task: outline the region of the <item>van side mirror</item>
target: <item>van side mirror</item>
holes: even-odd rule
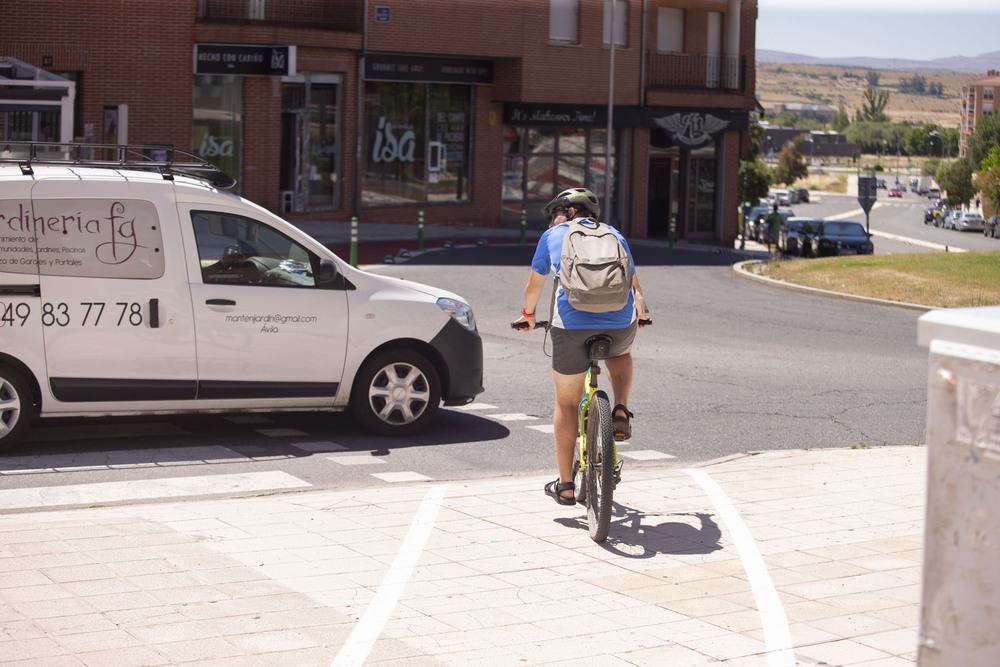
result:
[[[320,262],[318,286],[322,289],[341,290],[354,290],[355,286],[347,280],[339,270],[337,264],[332,260],[323,258]]]

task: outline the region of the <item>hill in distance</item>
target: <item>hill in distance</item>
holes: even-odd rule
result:
[[[868,86],[867,71],[873,70],[879,73],[878,89],[887,91],[890,96],[886,112],[892,120],[898,122],[927,123],[932,122],[945,127],[959,127],[962,85],[973,79],[983,77],[989,69],[1000,69],[1000,51],[969,58],[957,57],[928,61],[870,58],[820,58],[774,51],[758,50],[756,66],[756,93],[762,106],[767,108],[779,103],[795,102],[826,105],[835,108],[843,106],[852,118],[863,102],[863,95]],[[941,84],[942,95],[918,95],[901,92],[903,79],[913,80],[918,75],[928,83]]]
[[[758,62],[797,64],[828,65],[879,70],[899,70],[918,73],[939,72],[959,72],[978,73],[984,76],[989,69],[1000,69],[1000,50],[971,57],[957,56],[926,61],[915,60],[866,57],[834,58],[824,58],[771,50],[757,49],[756,58]]]

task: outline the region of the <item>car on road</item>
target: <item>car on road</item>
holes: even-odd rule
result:
[[[800,217],[792,217],[787,219],[786,223],[782,228],[779,246],[785,255],[796,255],[808,257],[811,246],[811,241],[814,232],[823,220]]]
[[[889,189],[888,194],[889,197],[897,197],[902,198],[902,189],[898,185],[894,185],[893,187]]]
[[[887,187],[887,183],[885,179],[878,179],[876,185],[877,189],[886,189]]]
[[[983,231],[985,222],[981,214],[976,212],[964,211],[956,211],[957,215],[954,216],[951,221],[952,229],[959,231]]]
[[[943,219],[942,227],[945,229],[958,229],[955,225],[956,220],[961,214],[961,209],[945,209],[942,210],[942,221]]]
[[[985,220],[983,234],[992,238],[1000,238],[1000,229],[997,228],[1000,226],[1000,215],[993,215]]]
[[[874,250],[872,241],[863,224],[859,222],[844,220],[826,220],[821,223],[812,240],[810,255],[816,256],[828,256],[852,254],[873,254]]]
[[[804,188],[797,188],[798,196],[798,201],[801,203],[810,203],[810,198],[808,189]]]

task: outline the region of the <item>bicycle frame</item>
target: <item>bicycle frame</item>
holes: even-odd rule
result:
[[[585,377],[578,412],[578,447],[580,451],[580,461],[583,466],[588,465],[587,446],[587,423],[591,402],[598,389],[597,377],[600,373],[600,367],[597,361],[592,361]],[[611,462],[613,466],[617,466],[617,444],[614,448],[615,459]]]

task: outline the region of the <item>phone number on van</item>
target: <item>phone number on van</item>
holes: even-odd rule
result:
[[[54,326],[65,327],[74,324],[97,327],[102,320],[112,326],[140,326],[143,322],[142,304],[137,302],[115,302],[111,304],[103,302],[79,302],[79,309],[74,306],[72,315],[70,305],[63,302],[57,303],[46,302],[42,304],[40,317],[42,326]],[[24,302],[18,303],[0,303],[0,328],[8,326],[23,326],[32,318],[32,309],[30,304]],[[106,306],[108,311],[105,317]]]

